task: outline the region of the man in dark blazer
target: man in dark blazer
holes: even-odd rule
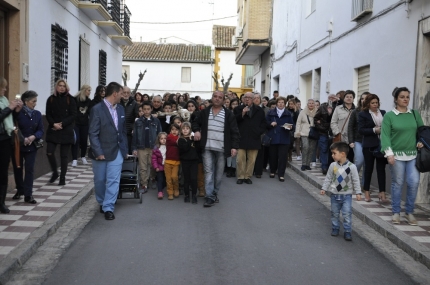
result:
[[[266,122],[264,110],[259,106],[253,103],[253,99],[254,94],[248,91],[244,96],[244,105],[239,106],[234,109],[234,114],[236,118],[240,134],[239,150],[237,156],[237,178],[238,176],[237,184],[241,184],[244,182],[247,184],[252,184],[251,177],[253,175],[254,167],[258,151],[261,147],[261,135],[266,131]]]
[[[110,82],[106,89],[106,95],[104,99],[92,108],[90,116],[89,137],[91,145],[89,156],[92,160],[92,165],[94,176],[94,184],[96,199],[100,206],[100,212],[105,214],[105,220],[111,220],[115,219],[114,213],[114,206],[118,195],[120,178],[123,160],[127,156],[128,150],[125,114],[124,108],[119,104],[123,94],[123,87],[119,84],[115,82]]]

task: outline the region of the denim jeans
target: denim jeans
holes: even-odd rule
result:
[[[119,190],[119,186],[123,161],[122,152],[118,150],[117,156],[115,160],[111,161],[101,160],[92,159],[92,165],[94,176],[94,186],[96,199],[98,203],[102,206],[103,211],[114,211],[115,202],[116,202]]]
[[[318,141],[318,145],[320,152],[320,158],[321,166],[322,170],[328,170],[329,166],[328,162],[329,154],[328,136],[324,135],[320,135],[320,137]]]
[[[156,175],[157,185],[158,192],[163,192],[164,187],[166,187],[166,180],[164,171],[159,171],[155,173],[157,174]]]
[[[206,197],[215,201],[215,197],[219,191],[221,185],[225,163],[225,159],[224,152],[215,151],[211,150],[207,150],[205,149],[202,154],[204,171],[205,173],[205,183]]]
[[[414,206],[417,194],[420,179],[420,175],[419,171],[415,168],[416,159],[408,161],[403,161],[395,160],[395,164],[390,166],[390,170],[392,178],[391,190],[392,202],[392,210],[393,214],[400,213],[401,207],[401,198],[402,188],[406,179],[407,188],[405,208],[405,212],[408,214],[414,212]]]
[[[352,224],[352,194],[343,195],[339,195],[333,194],[331,196],[331,213],[332,229],[335,229],[339,230],[340,226],[339,216],[341,211],[344,220],[343,224],[344,232],[352,232],[351,224]]]
[[[362,169],[360,168],[365,167],[364,162],[364,157],[362,147],[362,143],[360,142],[354,142],[354,149],[353,147],[354,153],[354,164],[356,165],[358,173]],[[364,174],[362,177],[361,185],[363,186],[364,184]],[[366,169],[363,169],[363,174],[365,170]]]

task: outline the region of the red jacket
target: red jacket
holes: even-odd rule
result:
[[[172,134],[168,134],[166,142],[166,160],[180,161],[179,150],[177,145],[177,141],[179,137]]]
[[[157,169],[158,167],[159,171],[164,171],[163,158],[161,153],[158,147],[154,147],[153,151],[152,152],[152,157],[151,159],[153,168],[156,169]]]

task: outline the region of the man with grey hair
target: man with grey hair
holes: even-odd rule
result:
[[[157,112],[162,111],[162,99],[161,95],[155,95],[152,100],[152,106],[153,108],[151,114],[157,114]]]
[[[139,107],[137,103],[131,95],[131,91],[129,87],[125,86],[123,88],[123,96],[120,103],[124,108],[125,112],[126,127],[127,133],[127,137],[129,154],[131,154],[132,148],[131,150],[132,134],[135,120],[138,118]]]
[[[254,94],[248,91],[243,97],[244,101],[244,105],[239,106],[234,109],[234,114],[236,118],[240,134],[240,138],[237,162],[237,178],[238,176],[237,184],[252,184],[251,177],[253,174],[255,162],[258,152],[261,147],[261,135],[265,132],[267,127],[264,110],[259,106],[253,103]]]
[[[218,193],[220,189],[225,163],[225,157],[232,156],[236,156],[239,145],[239,132],[237,126],[236,120],[232,112],[224,107],[224,94],[219,91],[215,91],[212,96],[212,105],[202,110],[192,123],[192,129],[194,133],[194,140],[199,141],[202,149],[203,164],[205,175],[205,180],[206,200],[203,207],[210,207],[219,202],[218,197]]]

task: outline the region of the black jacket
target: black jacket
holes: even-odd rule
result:
[[[357,109],[353,110],[348,123],[348,141],[351,142],[362,142],[363,138],[363,135],[359,133],[358,128],[358,120],[359,114],[361,111],[361,109]]]
[[[363,149],[365,147],[376,147],[380,144],[380,140],[377,134],[374,133],[373,128],[376,126],[370,113],[369,114],[369,110],[364,110],[366,111],[362,111],[359,113],[358,124],[358,129],[359,133],[363,135],[362,145]],[[386,112],[384,110],[380,110],[382,114],[382,116],[384,116]]]
[[[199,142],[194,142],[194,140],[189,138],[184,138],[180,137],[177,142],[181,161],[195,161],[197,164],[199,160],[199,153],[197,150],[199,146]]]
[[[239,149],[240,134],[237,126],[236,119],[231,111],[227,109],[223,106],[225,113],[224,136],[224,153],[226,157],[231,156],[231,149]],[[207,140],[208,126],[209,114],[212,106],[209,107],[202,110],[200,112],[192,123],[192,128],[193,132],[197,132],[197,131],[201,133],[200,148],[205,148]]]
[[[48,122],[48,126],[46,134],[46,141],[58,144],[73,144],[75,139],[74,138],[74,124],[77,113],[77,109],[76,102],[70,94],[66,93],[66,94],[51,95],[47,100],[46,105],[46,118]],[[52,130],[54,123],[62,122],[62,130]]]
[[[127,135],[131,135],[133,130],[134,125],[136,118],[138,118],[139,107],[136,101],[135,101],[131,96],[126,104],[121,98],[121,100],[120,104],[124,107],[125,111],[126,125]]]
[[[4,140],[12,138],[11,137],[6,131],[4,127],[3,120],[12,113],[12,110],[8,107],[7,107],[3,109],[0,109],[0,140]]]
[[[90,112],[92,105],[92,100],[87,97],[85,101],[79,101],[79,99],[75,97],[77,108],[77,115],[75,121],[75,125],[88,126],[89,124],[89,120]]]
[[[251,118],[247,113],[242,117],[242,112],[246,105],[242,105],[235,108],[233,112],[236,118],[240,136],[239,149],[261,149],[261,136],[266,130],[266,120],[264,110],[260,107],[254,104],[252,106]]]
[[[326,105],[321,105],[314,117],[314,124],[319,133],[323,135],[328,136],[330,128],[331,116],[331,114],[329,115]]]

